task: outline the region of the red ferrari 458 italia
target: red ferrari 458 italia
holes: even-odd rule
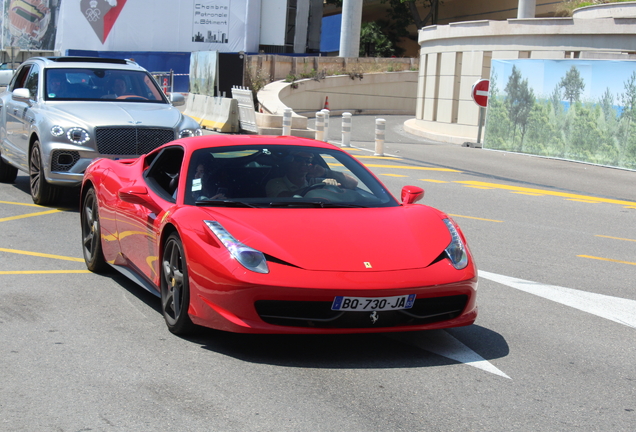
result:
[[[347,153],[327,143],[294,137],[249,136],[209,136],[179,139],[134,160],[96,159],[85,172],[81,195],[81,221],[84,257],[89,270],[99,272],[111,266],[161,298],[162,309],[169,331],[184,335],[198,325],[231,332],[254,333],[343,333],[389,332],[445,328],[472,324],[476,318],[477,271],[461,230],[450,217],[431,207],[414,203],[424,196],[422,188],[405,185],[399,202],[369,170]]]

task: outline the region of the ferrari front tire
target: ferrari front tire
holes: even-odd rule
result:
[[[43,165],[42,154],[39,143],[39,141],[35,141],[32,147],[29,162],[30,189],[33,202],[39,205],[47,205],[52,204],[58,199],[60,188],[47,182],[45,178]]]
[[[188,275],[186,261],[182,243],[178,234],[174,233],[169,236],[164,244],[161,269],[161,295],[162,311],[168,328],[173,334],[180,335],[184,335],[192,332],[195,328],[188,314],[190,296]]]
[[[101,229],[99,215],[98,203],[95,189],[91,187],[87,192],[82,201],[81,214],[81,222],[82,238],[83,254],[86,266],[91,272],[99,273],[105,270],[107,264],[104,258],[101,240]]]
[[[5,183],[13,183],[17,177],[18,169],[6,162],[0,157],[0,182]]]

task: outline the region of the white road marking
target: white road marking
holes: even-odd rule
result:
[[[511,378],[444,330],[433,330],[416,333],[387,334],[387,336],[404,343],[433,353],[488,372],[510,379]]]
[[[479,270],[479,277],[498,283],[563,304],[600,317],[631,327],[636,329],[636,301],[568,288],[519,279],[487,272]]]

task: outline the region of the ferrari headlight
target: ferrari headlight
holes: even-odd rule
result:
[[[185,129],[181,130],[179,134],[179,138],[184,138],[188,137],[201,136],[203,135],[202,129],[198,128],[196,129]]]
[[[269,271],[265,257],[263,253],[252,248],[242,243],[233,237],[219,222],[206,220],[205,223],[214,234],[228,250],[233,257],[238,260],[239,263],[249,270],[259,273],[269,273]]]
[[[468,257],[466,252],[466,248],[454,224],[448,219],[443,219],[443,221],[446,225],[451,235],[451,241],[445,250],[447,256],[455,268],[459,270],[465,268],[468,263]]]
[[[72,143],[82,145],[90,140],[90,136],[88,132],[80,127],[74,127],[67,130],[67,137]]]

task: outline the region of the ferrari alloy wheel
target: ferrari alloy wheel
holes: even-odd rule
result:
[[[14,182],[17,176],[18,169],[11,165],[6,162],[0,157],[0,182],[5,183],[10,183]]]
[[[40,205],[46,205],[54,203],[57,200],[59,192],[59,188],[48,183],[45,178],[44,173],[42,155],[41,149],[38,141],[35,141],[31,150],[29,165],[30,187],[32,198],[34,203]]]
[[[167,326],[172,333],[179,335],[183,335],[189,333],[195,328],[188,314],[189,302],[190,296],[186,262],[183,250],[183,246],[178,234],[174,233],[169,236],[165,243],[162,260],[161,275],[161,293],[162,309]]]
[[[101,231],[97,199],[95,189],[90,188],[83,199],[81,211],[81,222],[83,250],[84,259],[87,267],[90,271],[98,273],[105,269],[107,264],[104,258],[101,241]]]

